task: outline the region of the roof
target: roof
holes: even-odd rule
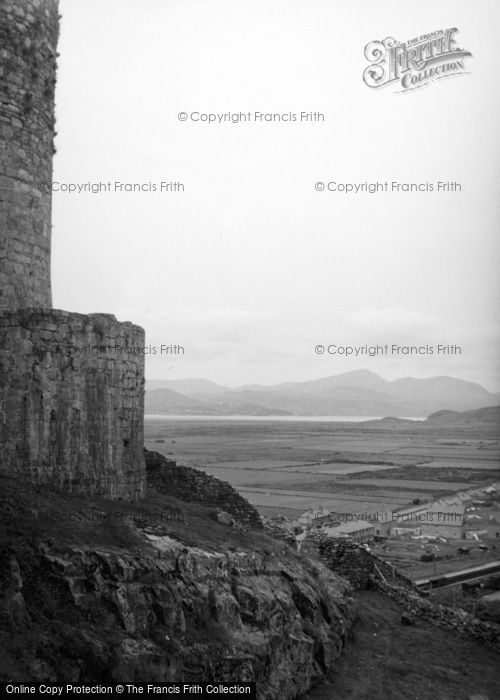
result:
[[[349,534],[366,530],[374,530],[374,524],[367,521],[359,521],[355,522],[344,523],[335,527],[323,528],[327,535],[334,536],[344,534]]]
[[[442,499],[434,502],[427,508],[428,512],[434,512],[449,513],[461,515],[465,512],[465,508],[464,503],[455,499],[450,498],[446,499]]]

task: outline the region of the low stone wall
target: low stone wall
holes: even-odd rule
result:
[[[463,636],[475,639],[500,652],[500,625],[483,621],[461,609],[450,608],[433,602],[400,586],[391,585],[374,576],[371,581],[371,587],[378,590],[405,607],[406,611],[416,618],[425,619],[438,626],[452,631]]]
[[[114,316],[105,314],[84,315],[49,309],[0,311],[0,471],[12,475],[18,475],[34,483],[49,483],[66,491],[135,499],[142,495],[145,487],[145,471],[143,451],[144,375],[144,330],[130,323],[118,323]]]
[[[290,546],[297,549],[296,537],[293,531],[293,529],[271,519],[263,516],[262,521],[264,530],[273,537],[285,541]]]
[[[460,609],[451,608],[435,603],[423,596],[412,581],[396,570],[394,566],[369,552],[357,544],[347,539],[336,539],[327,537],[324,533],[312,531],[306,539],[310,549],[314,548],[326,565],[334,572],[346,578],[356,589],[375,589],[403,606],[408,613],[416,619],[424,619],[440,627],[451,630],[460,635],[477,640],[500,652],[500,625],[483,621]]]
[[[366,589],[370,587],[371,577],[375,575],[384,577],[388,582],[396,584],[413,591],[418,591],[412,581],[400,573],[394,566],[369,552],[359,545],[348,539],[332,538],[327,536],[323,533],[311,531],[306,538],[306,549],[312,545],[317,551],[322,560],[334,571],[348,579],[356,589]]]
[[[178,465],[175,461],[167,459],[164,455],[154,451],[145,450],[145,458],[147,473],[147,484],[161,492],[188,502],[196,502],[216,506],[229,513],[239,522],[258,528],[262,528],[262,522],[257,510],[228,483],[211,476],[202,471],[192,468]]]

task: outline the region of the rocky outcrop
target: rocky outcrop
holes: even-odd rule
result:
[[[239,522],[253,527],[262,528],[262,523],[258,511],[232,487],[229,483],[211,476],[200,470],[189,467],[179,465],[174,461],[168,459],[158,452],[144,450],[147,474],[147,484],[161,493],[167,494],[191,503],[201,503],[215,506],[232,515]]]
[[[144,522],[138,520],[132,504],[121,503],[121,518],[112,517],[100,521],[80,518],[82,508],[96,512],[107,502],[76,502],[69,497],[27,503],[17,492],[3,509],[8,537],[0,539],[0,680],[67,682],[192,682],[257,681],[258,697],[264,700],[297,698],[334,668],[349,635],[356,612],[348,583],[318,562],[302,558],[261,532],[235,533],[233,529],[202,514],[203,506],[184,506],[184,521],[154,521],[158,507],[164,512],[176,502],[157,497],[153,507],[147,500],[139,505]],[[39,520],[50,512],[51,517],[69,516],[62,532],[74,542],[65,541],[54,527],[47,529]],[[211,546],[193,541],[208,531]],[[181,542],[185,531],[193,544]]]

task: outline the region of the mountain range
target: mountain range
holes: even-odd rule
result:
[[[435,412],[444,410],[463,411],[500,404],[500,394],[491,393],[478,384],[447,376],[439,376],[422,379],[408,377],[389,381],[368,370],[357,370],[324,378],[301,382],[291,382],[268,386],[257,384],[231,388],[203,379],[161,380],[148,380],[146,386],[146,413],[172,415],[249,415],[356,416],[426,417]]]

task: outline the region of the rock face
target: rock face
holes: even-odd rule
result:
[[[0,146],[0,309],[51,307],[50,261],[51,233],[51,192],[54,125],[54,94],[56,79],[56,51],[59,21],[57,0],[1,0],[0,5],[0,138],[2,142]]]
[[[232,487],[229,483],[211,476],[200,470],[179,465],[174,461],[166,458],[158,452],[145,450],[145,458],[147,470],[147,484],[162,493],[171,495],[188,502],[202,503],[217,506],[231,515],[239,522],[254,527],[262,527],[261,519],[257,510]]]
[[[70,492],[105,494],[109,496],[135,499],[143,495],[145,484],[143,445],[144,346],[144,331],[131,324],[117,322],[113,316],[103,314],[83,315],[42,309],[0,313],[0,472],[21,475],[33,483],[50,483]]]
[[[148,525],[118,519],[113,542],[106,541],[112,526],[96,526],[79,518],[78,507],[99,509],[99,504],[88,501],[77,504],[67,495],[48,508],[47,502],[28,502],[17,491],[0,512],[8,538],[0,540],[0,680],[68,682],[193,682],[256,681],[260,700],[291,700],[303,693],[335,666],[356,615],[348,583],[317,562],[302,558],[258,531],[228,549],[223,548],[231,528],[214,522],[208,515],[196,525],[200,506],[185,506],[186,523],[169,523],[168,534],[150,534],[159,530],[146,500],[139,505]],[[68,514],[63,536],[68,538],[76,527],[74,543],[48,532],[34,513],[49,519]],[[174,528],[185,528],[192,540],[198,531],[210,533],[212,546],[208,549],[179,542]],[[122,515],[134,516],[132,504],[121,504]],[[165,502],[156,500],[154,506],[166,510]]]

